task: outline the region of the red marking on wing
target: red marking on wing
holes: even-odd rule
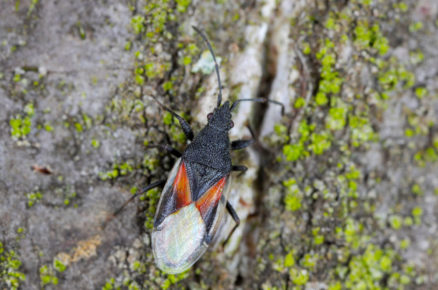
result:
[[[173,187],[173,191],[176,196],[176,209],[178,209],[188,205],[192,202],[191,197],[190,187],[189,180],[187,176],[186,168],[183,162],[182,162],[180,166],[174,181]]]
[[[218,203],[221,197],[224,187],[225,186],[227,177],[224,177],[220,180],[214,185],[197,200],[195,204],[204,220],[209,213]]]

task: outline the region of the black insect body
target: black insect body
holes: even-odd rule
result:
[[[142,192],[161,185],[165,183],[154,219],[154,228],[152,234],[152,248],[157,266],[167,273],[174,274],[182,272],[189,268],[200,258],[217,235],[220,224],[226,209],[238,226],[240,220],[228,200],[232,171],[245,171],[247,167],[239,165],[232,165],[230,151],[245,148],[252,144],[253,140],[238,140],[230,143],[228,132],[233,126],[231,113],[238,103],[243,101],[270,102],[283,106],[281,103],[265,99],[241,99],[231,104],[227,101],[221,105],[222,97],[219,69],[211,45],[201,31],[194,27],[206,43],[214,59],[216,72],[219,84],[219,90],[217,106],[212,113],[208,114],[208,123],[195,138],[189,124],[181,117],[164,105],[160,104],[177,118],[188,140],[192,141],[182,154],[168,145],[162,145],[161,147],[178,158],[166,181],[159,181],[149,185]]]

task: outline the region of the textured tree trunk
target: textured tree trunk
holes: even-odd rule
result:
[[[438,239],[437,229],[438,183],[438,138],[436,125],[438,110],[438,6],[436,1],[388,1],[366,0],[344,1],[111,1],[1,1],[0,15],[0,289],[153,289],[157,288],[228,289],[437,289]],[[248,126],[254,130],[257,142],[249,149],[232,153],[234,163],[249,167],[245,175],[234,174],[230,200],[242,222],[226,245],[221,244],[235,224],[229,216],[224,221],[221,239],[187,273],[167,276],[155,266],[149,238],[161,189],[148,191],[102,228],[104,221],[134,193],[153,181],[165,179],[175,160],[151,145],[170,144],[182,152],[187,143],[176,119],[160,107],[154,98],[170,107],[187,119],[196,133],[204,126],[217,101],[218,85],[203,41],[190,26],[194,25],[205,31],[220,62],[224,99],[267,98],[284,104],[284,116],[279,105],[245,102],[238,106],[230,139],[252,138]]]

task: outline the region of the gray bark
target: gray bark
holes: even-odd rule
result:
[[[182,3],[155,1],[2,1],[0,9],[0,288],[39,289],[159,288],[286,289],[360,289],[377,288],[433,289],[437,287],[438,247],[437,218],[438,190],[437,79],[438,57],[438,4],[431,0],[415,1],[193,1],[186,6]],[[102,224],[135,190],[166,176],[175,161],[158,150],[147,147],[151,144],[170,143],[181,151],[186,146],[175,120],[164,120],[166,114],[152,98],[158,99],[186,117],[196,132],[206,123],[206,115],[214,109],[218,88],[215,73],[191,72],[206,47],[191,25],[202,28],[206,32],[220,60],[225,99],[268,98],[284,103],[286,110],[284,117],[276,105],[242,103],[233,118],[235,126],[229,133],[232,140],[251,137],[245,125],[250,123],[257,133],[257,143],[247,150],[233,153],[234,164],[243,164],[249,168],[245,175],[235,175],[230,199],[242,222],[224,248],[220,241],[188,272],[175,277],[160,272],[154,264],[150,242],[151,224],[160,191],[148,193],[131,204],[103,229]],[[234,225],[229,216],[223,223],[223,240]],[[317,98],[326,85],[334,86],[339,81],[339,88],[329,88],[324,102]],[[288,155],[288,146],[302,144]],[[313,128],[303,129],[304,122]]]

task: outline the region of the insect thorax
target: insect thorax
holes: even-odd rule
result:
[[[183,159],[189,162],[198,163],[217,170],[221,172],[225,175],[231,171],[231,166],[230,148],[228,132],[224,131],[220,131],[208,125],[206,125],[195,138],[192,143],[188,146],[183,154]]]

